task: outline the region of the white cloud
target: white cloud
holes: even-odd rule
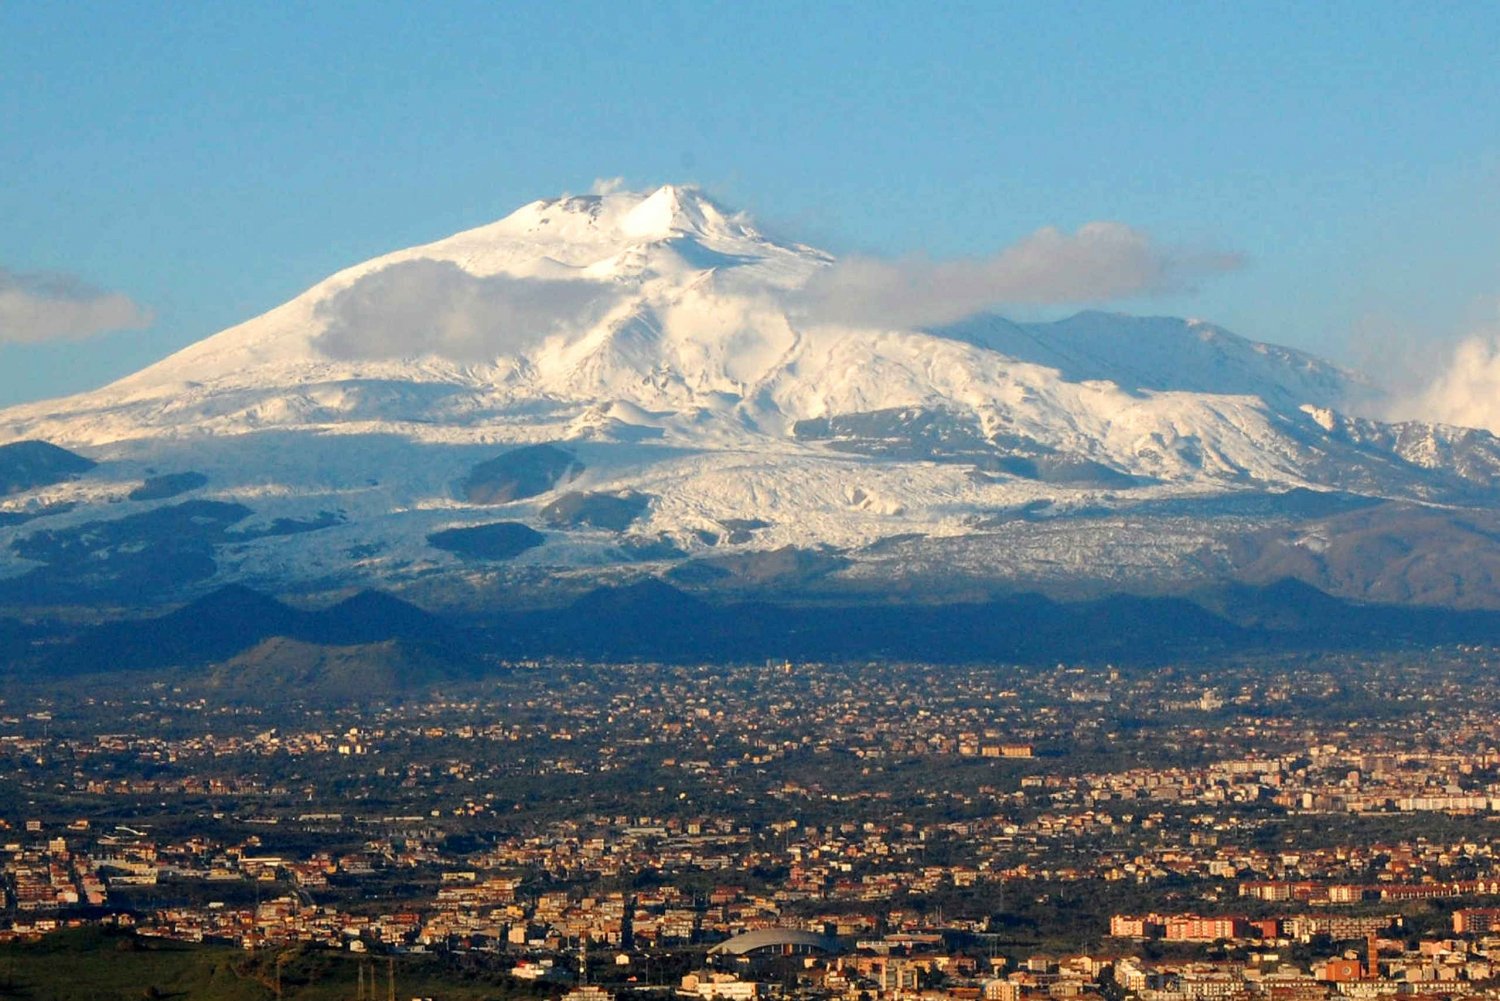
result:
[[[1486,429],[1500,435],[1500,325],[1475,332],[1455,345],[1445,359],[1437,373],[1415,391],[1400,397],[1392,404],[1390,416],[1394,419],[1412,419]]]
[[[0,343],[34,344],[57,340],[79,340],[109,331],[145,328],[153,319],[150,312],[123,294],[107,292],[90,286],[73,276],[56,273],[18,273],[0,267]]]
[[[1115,222],[1092,222],[1070,235],[1048,226],[989,258],[939,262],[916,257],[893,261],[857,257],[845,259],[816,274],[795,297],[793,305],[812,321],[899,328],[933,326],[956,321],[987,309],[1010,305],[1045,305],[1101,302],[1143,294],[1186,290],[1197,279],[1239,268],[1243,260],[1234,254],[1189,252],[1160,247],[1138,229]]]
[[[598,319],[614,300],[608,287],[595,282],[534,279],[505,276],[475,277],[451,262],[422,259],[398,263],[363,277],[318,307],[327,327],[317,338],[318,348],[331,357],[345,359],[386,359],[430,354],[466,362],[482,362],[518,353],[557,331],[576,328]]]
[[[612,178],[596,178],[590,188],[590,194],[603,196],[613,194],[624,189],[625,182],[623,177],[614,177]]]

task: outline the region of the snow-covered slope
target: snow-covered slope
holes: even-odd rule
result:
[[[533,202],[498,222],[347,268],[285,304],[93,393],[0,411],[0,442],[44,439],[101,463],[83,477],[0,499],[0,565],[22,589],[154,551],[150,514],[198,501],[229,505],[203,517],[233,519],[193,550],[199,580],[245,579],[284,587],[491,573],[495,567],[572,567],[583,573],[645,561],[657,568],[729,552],[836,546],[854,562],[838,572],[853,580],[889,539],[996,540],[999,524],[1091,512],[1026,566],[986,557],[991,576],[1096,574],[1102,550],[1157,528],[1100,522],[1098,512],[1142,510],[1155,503],[1308,490],[1427,500],[1488,493],[1500,464],[1500,446],[1486,433],[1351,421],[1339,409],[1369,388],[1352,375],[1297,351],[1248,341],[1204,322],[1085,313],[1057,323],[1017,324],[989,315],[935,330],[852,328],[813,322],[795,294],[834,258],[810,247],[773,241],[693,188],[666,188]],[[538,492],[507,483],[462,488],[486,462],[543,442],[568,456]],[[502,521],[545,533],[504,554],[442,532]],[[1177,556],[1213,545],[1212,532],[1186,528]],[[160,476],[200,474],[187,489],[162,491]]]

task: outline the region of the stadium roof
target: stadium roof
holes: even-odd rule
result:
[[[740,956],[764,950],[837,952],[839,948],[837,941],[826,936],[799,929],[779,927],[753,930],[720,943],[709,950],[710,955],[723,955]]]

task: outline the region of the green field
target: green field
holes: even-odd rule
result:
[[[249,953],[230,946],[200,945],[139,939],[129,932],[95,929],[59,931],[35,943],[0,945],[0,998],[33,1001],[143,1001],[148,998],[214,1001],[274,1001],[277,966],[280,959],[282,998],[315,1001],[356,998],[360,962],[375,975],[374,998],[388,997],[388,966],[385,957],[362,958],[319,948]],[[494,962],[461,963],[432,957],[398,957],[394,962],[396,998],[431,997],[440,1001],[472,1001],[539,997],[512,983]]]

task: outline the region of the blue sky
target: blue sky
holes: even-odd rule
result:
[[[0,4],[0,296],[51,272],[120,296],[69,327],[0,330],[0,404],[91,388],[285,300],[342,266],[500,217],[522,203],[621,175],[633,186],[694,181],[775,232],[841,253],[957,257],[995,252],[1039,228],[1117,219],[1165,243],[1245,255],[1243,268],[1204,281],[1194,293],[1111,303],[1125,311],[1204,316],[1242,333],[1361,363],[1425,355],[1495,317],[1500,288],[1500,10],[1491,4],[1091,4],[487,3],[135,4],[129,3]],[[111,324],[139,328],[70,337]]]

